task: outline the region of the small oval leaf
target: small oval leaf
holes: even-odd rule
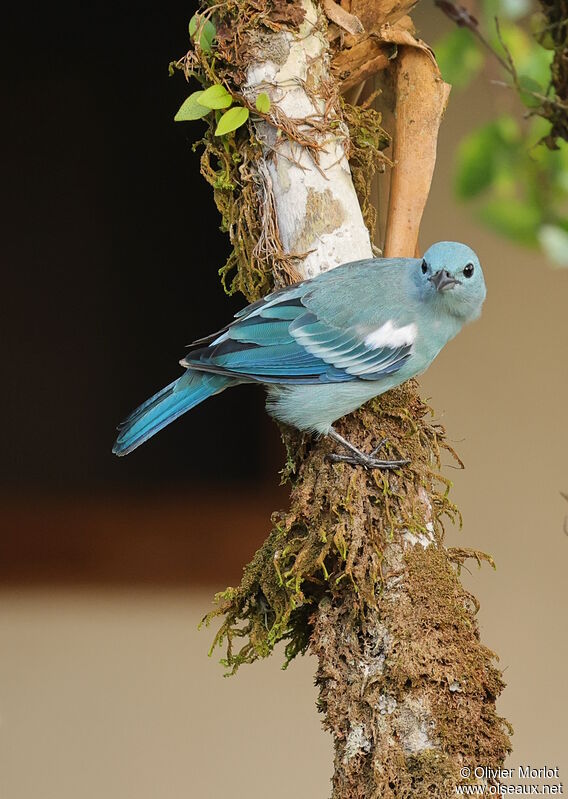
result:
[[[271,102],[269,96],[264,92],[260,92],[256,99],[256,109],[261,113],[265,114],[269,112],[271,107]]]
[[[484,191],[493,183],[496,171],[495,167],[499,142],[497,132],[493,124],[474,131],[460,142],[457,155],[457,167],[455,177],[455,189],[459,199],[469,199],[478,195]]]
[[[187,98],[179,109],[174,118],[174,121],[178,122],[183,121],[190,121],[202,118],[210,112],[210,108],[202,105],[199,101],[204,92],[202,91],[196,91]]]
[[[466,28],[455,28],[436,43],[434,48],[437,62],[444,79],[457,88],[466,88],[479,73],[483,67],[485,60],[485,56],[472,32]]]
[[[213,23],[209,20],[202,20],[199,14],[195,14],[190,20],[189,25],[189,33],[191,38],[194,38],[195,34],[199,29],[200,33],[199,40],[199,45],[202,51],[207,53],[211,50],[213,41],[216,35],[216,29]]]
[[[532,247],[538,244],[538,232],[542,223],[542,212],[536,203],[525,202],[509,197],[487,200],[479,210],[479,216],[490,228],[524,246]]]
[[[520,94],[521,100],[526,107],[531,108],[535,108],[541,105],[541,101],[537,95],[544,96],[545,91],[541,85],[536,80],[529,76],[525,75],[521,75],[519,78]]]
[[[249,109],[239,106],[235,106],[224,113],[219,121],[214,135],[220,136],[224,135],[235,130],[244,124],[247,120],[249,116]]]
[[[200,104],[211,109],[220,109],[229,107],[232,103],[232,97],[222,84],[214,84],[204,91],[200,99]]]

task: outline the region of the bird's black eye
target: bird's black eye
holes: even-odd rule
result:
[[[428,270],[428,266],[425,260],[423,260],[421,266],[421,270],[423,274],[426,274]]]
[[[463,268],[463,273],[466,278],[471,278],[474,272],[474,265],[470,263],[469,263]]]

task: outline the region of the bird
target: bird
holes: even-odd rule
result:
[[[470,247],[460,242],[440,241],[428,248],[422,258],[372,258],[343,264],[301,282],[276,290],[244,308],[223,329],[193,342],[186,356],[180,362],[186,371],[136,409],[121,425],[112,451],[120,457],[131,452],[177,418],[211,396],[242,383],[262,383],[267,391],[266,411],[278,421],[317,436],[328,436],[345,452],[331,457],[370,469],[397,469],[409,463],[404,459],[388,460],[377,457],[384,440],[370,453],[363,452],[337,432],[332,424],[369,400],[424,372],[442,349],[467,323],[479,317],[487,291],[479,258]]]

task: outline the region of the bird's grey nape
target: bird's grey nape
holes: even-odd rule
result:
[[[332,453],[327,456],[329,461],[347,463],[360,466],[370,470],[377,469],[390,470],[400,468],[410,463],[409,459],[387,460],[383,460],[376,457],[377,453],[386,445],[387,439],[383,438],[375,448],[368,454],[364,453],[342,436],[332,427],[328,434],[330,438],[343,447],[351,454],[347,455]]]

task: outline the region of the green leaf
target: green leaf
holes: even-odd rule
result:
[[[480,194],[492,185],[498,177],[502,164],[509,162],[519,140],[519,129],[517,123],[510,117],[504,116],[474,131],[459,144],[457,155],[457,167],[455,179],[455,191],[460,199],[470,199]]]
[[[229,107],[232,103],[232,98],[224,86],[220,84],[214,84],[204,91],[200,99],[200,103],[210,109],[220,109]]]
[[[465,138],[459,145],[457,155],[457,171],[455,179],[455,187],[457,195],[462,199],[469,199],[478,195],[492,184],[496,171],[496,155],[495,151],[499,143],[498,135],[493,125],[489,125],[475,131]]]
[[[202,91],[196,91],[189,96],[184,102],[174,117],[174,121],[178,122],[195,120],[201,118],[210,113],[210,108],[204,106],[199,102],[204,92]]]
[[[190,20],[189,23],[189,34],[192,39],[197,29],[198,22],[199,20],[199,16],[198,14],[194,14]]]
[[[538,98],[534,96],[534,93],[544,95],[545,91],[541,85],[535,80],[529,76],[525,75],[519,76],[520,96],[521,100],[526,107],[531,108],[535,108],[540,106],[541,102]]]
[[[538,244],[538,233],[541,223],[541,212],[537,205],[511,198],[497,199],[488,201],[479,211],[479,216],[489,227],[522,245],[529,246],[534,246]]]
[[[445,80],[457,88],[465,88],[476,76],[483,66],[485,59],[472,33],[465,28],[455,28],[435,45],[434,49],[439,67]]]
[[[542,86],[547,86],[550,80],[551,65],[554,55],[554,53],[533,44],[530,53],[523,59],[516,64],[517,72],[522,75],[532,79]]]
[[[268,113],[271,107],[271,102],[269,97],[265,92],[260,92],[256,99],[256,108],[259,112],[264,114]]]
[[[219,122],[215,131],[215,135],[221,136],[235,130],[244,124],[247,120],[249,116],[249,110],[241,106],[235,106],[223,114]]]
[[[534,49],[534,42],[528,34],[517,25],[510,23],[506,23],[501,20],[499,28],[501,36],[500,39],[495,28],[491,36],[491,42],[497,51],[506,59],[506,54],[503,46],[504,44],[518,69],[523,60],[530,56],[531,51]]]
[[[512,116],[504,115],[495,120],[492,124],[494,126],[500,141],[502,148],[510,148],[522,142],[520,128],[516,120]]]
[[[562,228],[555,225],[542,225],[538,232],[538,238],[541,245],[546,254],[553,263],[564,268],[568,267],[568,232]]]
[[[199,45],[202,51],[206,53],[210,52],[213,41],[216,35],[216,29],[213,23],[209,20],[202,20],[199,14],[195,14],[191,19],[189,23],[189,33],[191,38],[194,38],[195,34],[199,29],[200,33],[199,40]]]

